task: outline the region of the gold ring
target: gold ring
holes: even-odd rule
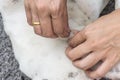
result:
[[[40,25],[40,22],[34,22],[31,24],[36,25]]]

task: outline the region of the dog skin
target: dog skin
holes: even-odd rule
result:
[[[65,54],[65,49],[67,46],[67,40],[58,38],[59,39],[50,39],[39,36],[35,34],[32,27],[27,24],[24,7],[23,0],[0,0],[0,10],[2,14],[5,28],[5,30],[10,37],[13,47],[15,54],[15,56],[18,61],[20,65],[20,69],[28,76],[34,80],[91,80],[86,76],[82,70],[75,68]],[[68,6],[69,24],[71,29],[75,29],[79,30],[86,26],[88,24],[92,22],[97,19],[100,13],[108,2],[108,0],[68,0]],[[116,72],[116,68],[119,72],[120,70],[120,64],[118,64],[113,70],[106,75],[107,77],[115,79],[116,78],[120,78],[120,73]],[[116,0],[116,8],[120,8],[119,7],[120,0]]]

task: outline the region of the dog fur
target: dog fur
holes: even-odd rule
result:
[[[66,56],[65,54],[65,50],[67,46],[67,42],[66,39],[59,39],[61,38],[55,39],[50,39],[39,36],[35,34],[32,27],[27,24],[26,19],[23,0],[0,0],[0,10],[2,14],[5,28],[5,30],[10,37],[13,47],[15,54],[15,56],[18,61],[20,65],[20,69],[28,76],[34,80],[90,80],[84,73],[83,71],[74,67],[71,62]],[[68,0],[68,8],[69,20],[69,24],[71,29],[75,29],[79,30],[86,26],[88,24],[92,22],[97,19],[100,13],[103,9],[109,0]],[[106,75],[107,77],[115,79],[118,78],[120,79],[120,72],[119,74],[120,69],[120,65],[118,64],[115,68]],[[120,0],[116,0],[116,8],[119,8],[120,6]]]

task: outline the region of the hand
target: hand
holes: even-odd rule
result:
[[[86,27],[74,36],[69,42],[69,46],[66,50],[66,53],[67,55],[76,67],[84,70],[89,77],[94,79],[96,78],[100,78],[102,77],[116,65],[120,60],[120,9],[117,10],[113,12],[108,15],[102,17],[97,20]],[[96,69],[92,70],[89,70],[94,67],[98,62],[102,62]]]
[[[34,30],[36,34],[46,37],[50,38],[63,37],[68,37],[69,35],[70,30],[68,26],[68,22],[67,7],[67,0],[24,0],[26,13],[28,23],[33,26],[34,26]],[[38,22],[41,24],[39,25],[33,25],[33,22]]]

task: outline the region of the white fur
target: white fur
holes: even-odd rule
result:
[[[89,80],[82,70],[80,70],[74,67],[69,59],[66,57],[65,52],[65,48],[67,47],[67,43],[66,40],[56,39],[50,39],[38,36],[39,35],[34,34],[33,29],[32,27],[27,24],[26,19],[23,3],[23,0],[16,0],[16,2],[13,0],[0,0],[0,9],[2,13],[5,27],[5,29],[8,35],[9,35],[12,42],[15,54],[15,56],[18,61],[20,65],[20,69],[28,76],[34,80],[46,80],[44,79],[53,80]],[[68,6],[69,22],[71,29],[80,29],[82,28],[89,23],[97,19],[100,13],[105,6],[108,1],[109,0],[68,0]]]
[[[115,0],[116,2],[115,8],[117,9],[120,8],[120,0]]]

